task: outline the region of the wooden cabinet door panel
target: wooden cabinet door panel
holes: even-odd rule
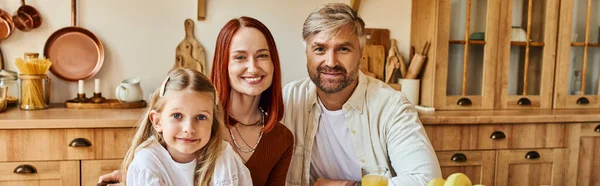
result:
[[[114,160],[83,160],[81,163],[82,181],[82,185],[94,185],[97,183],[98,179],[100,176],[120,169],[120,164],[121,166],[122,159],[116,159]]]
[[[520,186],[543,185],[547,185],[560,186],[565,185],[564,178],[566,174],[565,168],[566,158],[565,160],[566,149],[529,149],[527,150],[499,150],[496,173],[496,186]]]

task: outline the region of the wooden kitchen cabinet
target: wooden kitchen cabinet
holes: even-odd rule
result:
[[[81,180],[82,185],[94,185],[98,182],[98,178],[102,175],[107,174],[120,169],[120,164],[121,166],[122,159],[117,159],[113,160],[81,160],[81,171],[82,175]]]
[[[80,185],[80,180],[79,161],[48,161],[46,162],[0,162],[0,186],[22,185],[33,186],[61,185],[62,186],[76,186]]]
[[[560,186],[565,185],[581,185],[582,180],[595,183],[593,177],[600,177],[600,172],[594,168],[600,166],[599,156],[600,144],[600,123],[584,124],[572,122],[586,117],[585,121],[595,121],[600,120],[600,110],[568,110],[548,111],[537,109],[538,110],[466,111],[448,111],[432,113],[420,113],[420,118],[424,125],[425,130],[440,162],[443,178],[458,172],[466,174],[471,180],[473,184],[482,184],[491,186],[548,185]],[[568,182],[570,177],[574,178],[572,183]]]
[[[561,186],[564,185],[566,158],[566,149],[529,149],[525,150],[499,150],[497,158],[496,186],[520,186],[543,185]]]
[[[600,0],[561,0],[560,15],[560,29],[559,29],[556,78],[554,107],[559,109],[564,108],[600,108],[599,94],[600,84],[599,78],[600,70]]]
[[[459,172],[463,173],[469,177],[473,183],[478,183],[486,185],[493,185],[494,179],[494,175],[496,156],[496,151],[446,151],[444,152],[436,152],[437,157],[439,161],[441,167],[442,175],[445,178],[454,173]]]
[[[421,105],[432,106],[439,110],[466,109],[494,109],[496,65],[498,45],[499,17],[499,0],[420,0],[412,2],[411,46],[415,46],[418,52],[426,42],[430,42],[431,46],[426,63],[422,72],[421,81],[422,90],[427,90],[421,92]]]
[[[569,132],[570,136],[569,143],[569,160],[567,178],[566,176],[567,185],[590,186],[600,186],[600,180],[600,123],[584,123],[575,125],[569,126]]]
[[[421,103],[426,106],[432,106],[440,110],[516,109],[537,109],[552,108],[556,45],[559,0],[420,0],[413,2],[411,32],[411,45],[418,48],[423,46],[425,42],[431,42],[432,49],[429,54],[421,79],[422,85],[421,98]]]
[[[504,34],[499,34],[497,62],[498,71],[496,88],[498,100],[496,98],[495,108],[500,109],[548,109],[552,108],[555,63],[556,43],[557,32],[558,26],[559,0],[504,0],[500,2],[500,11],[499,32]]]
[[[80,178],[82,185],[95,185],[99,176],[119,169],[120,164],[130,144],[130,139],[133,128],[101,128],[99,129],[30,129],[16,130],[10,129],[0,130],[0,152],[0,185],[80,185]],[[20,165],[25,165],[25,170],[34,166],[38,173],[32,174],[17,174],[12,171]],[[22,161],[33,161],[31,162],[20,162]]]

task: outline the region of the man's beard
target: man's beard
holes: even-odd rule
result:
[[[310,78],[315,85],[322,91],[326,93],[335,93],[339,92],[348,86],[358,78],[358,67],[353,71],[349,72],[343,67],[338,65],[333,67],[329,67],[325,65],[322,65],[317,68],[317,70],[309,73]],[[340,79],[326,79],[322,78],[323,73],[340,73],[343,77]]]

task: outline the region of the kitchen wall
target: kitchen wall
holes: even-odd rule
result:
[[[101,90],[105,97],[114,98],[114,89],[123,78],[140,77],[145,98],[161,83],[166,73],[173,66],[175,49],[184,36],[183,22],[187,18],[196,18],[197,0],[78,0],[78,24],[96,34],[105,46],[105,59],[103,67],[95,77],[101,80]],[[269,27],[275,38],[282,63],[283,79],[284,83],[307,77],[305,59],[301,36],[302,23],[308,14],[319,5],[328,2],[340,2],[349,3],[349,0],[207,0],[207,12],[206,19],[202,21],[195,21],[195,36],[205,48],[209,65],[211,66],[216,37],[220,29],[229,19],[245,15],[259,19]],[[26,3],[38,9],[41,13],[44,22],[40,28],[27,32],[16,31],[9,39],[2,41],[0,45],[5,57],[6,68],[16,71],[14,59],[22,56],[26,52],[38,52],[42,54],[45,40],[56,30],[70,25],[70,0],[27,0]],[[392,38],[397,39],[400,51],[406,59],[410,38],[411,0],[363,0],[359,12],[369,28],[390,28]],[[77,91],[77,83],[64,81],[52,76],[52,102],[63,102],[74,97]],[[19,0],[1,0],[0,8],[12,13],[20,6]],[[89,96],[93,92],[94,80],[85,80],[85,91]]]

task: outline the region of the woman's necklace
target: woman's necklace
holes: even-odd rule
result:
[[[262,120],[264,120],[264,115],[266,115],[265,111],[261,108],[263,107],[259,107],[259,112],[260,110],[262,117],[263,115],[263,118],[258,120],[254,123],[249,124],[243,123],[237,120],[230,115],[232,114],[229,114],[229,121],[233,123],[237,123],[245,126],[250,126],[259,125]]]
[[[240,146],[235,139],[235,138],[232,131],[231,132],[231,128],[229,128],[229,132],[233,142],[234,142],[234,146],[240,151],[246,153],[253,153],[256,149],[262,138],[264,132],[263,130],[265,125],[264,122],[265,117],[266,113],[264,112],[262,108],[259,107],[262,116],[260,120],[255,124],[252,125],[255,125],[259,123],[262,123],[261,131],[258,139],[256,144],[252,147],[246,142],[243,138],[241,134],[237,128],[238,127],[234,125],[243,142],[251,149],[248,150],[244,149],[240,147]]]

